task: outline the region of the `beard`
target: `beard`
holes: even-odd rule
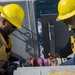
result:
[[[3,31],[8,35],[12,34],[14,30],[8,29],[4,29]]]

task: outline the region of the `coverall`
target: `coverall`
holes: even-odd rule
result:
[[[75,29],[71,29],[70,31],[69,29],[70,37],[70,38],[68,42],[65,47],[58,51],[59,55],[62,57],[66,57],[70,54],[74,53],[74,54],[73,58],[72,58],[65,62],[59,65],[75,65]]]
[[[11,35],[7,36],[8,35],[4,32],[2,32],[4,31],[0,29],[0,60],[7,61],[9,59],[9,55],[11,51],[12,45],[12,40]]]

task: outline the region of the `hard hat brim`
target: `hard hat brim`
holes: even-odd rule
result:
[[[69,18],[75,15],[75,11],[74,11],[70,13],[62,16],[63,15],[58,15],[58,18],[57,16],[56,21],[64,20]]]
[[[0,11],[3,15],[3,17],[4,17],[11,23],[18,28],[22,28],[22,25],[20,24],[18,24],[15,22],[10,18],[6,15],[3,9],[3,6],[0,6]]]

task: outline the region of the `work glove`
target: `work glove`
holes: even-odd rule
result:
[[[59,54],[55,53],[57,54],[52,54],[48,53],[49,58],[48,59],[48,65],[51,66],[58,66],[58,62],[57,58],[60,58]]]

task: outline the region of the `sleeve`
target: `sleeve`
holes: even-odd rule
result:
[[[65,47],[59,50],[58,52],[61,58],[62,57],[67,57],[69,54],[73,53],[71,47],[71,40],[69,38],[69,40]]]

